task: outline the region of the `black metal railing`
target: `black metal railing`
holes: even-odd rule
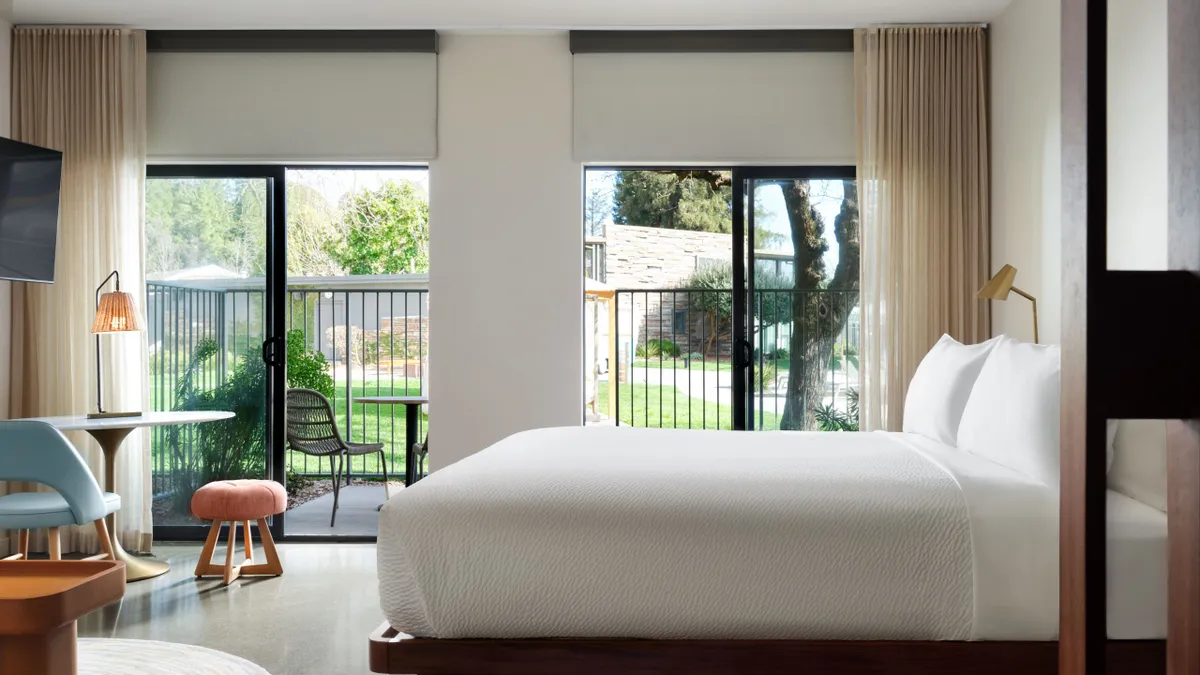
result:
[[[147,283],[146,317],[150,357],[151,407],[153,411],[238,406],[239,418],[261,429],[243,434],[247,447],[238,449],[204,447],[194,427],[151,429],[152,473],[156,495],[196,486],[200,475],[210,476],[217,461],[234,477],[265,475],[268,461],[265,443],[266,386],[260,351],[266,333],[263,288],[218,288],[169,282]],[[404,479],[405,410],[353,402],[353,398],[366,395],[416,395],[424,392],[428,349],[428,289],[289,288],[287,293],[287,329],[290,338],[303,340],[301,352],[307,364],[326,362],[320,368],[333,379],[333,404],[341,432],[348,441],[384,443],[388,476]],[[323,475],[327,470],[313,457],[288,451],[288,471],[299,475]],[[383,475],[378,456],[353,457],[346,470],[355,477],[375,477]],[[420,416],[418,438],[424,438],[425,416]]]
[[[334,395],[331,399],[341,431],[347,440],[364,443],[384,443],[388,476],[398,479],[404,476],[406,423],[404,407],[356,403],[353,398],[369,395],[413,396],[425,393],[428,346],[428,290],[357,290],[307,288],[288,290],[288,332],[303,331],[306,351],[322,354],[329,363],[334,383]],[[353,476],[381,477],[382,471],[376,456],[367,455],[352,458],[347,469]],[[289,469],[294,473],[304,475],[322,474],[323,469],[318,459],[294,452],[289,454]],[[424,439],[425,414],[418,419],[417,439]]]
[[[732,429],[734,406],[746,406],[752,414],[750,427],[757,429],[819,429],[830,416],[850,422],[857,404],[859,336],[858,291],[769,289],[755,291],[752,304],[749,400],[733,400],[732,290],[682,289],[616,290],[615,324],[607,328],[617,366],[609,366],[608,383],[600,382],[600,410],[625,426],[697,429]],[[815,369],[796,358],[818,361]],[[803,347],[804,355],[792,355],[795,346]],[[798,376],[803,380],[790,387],[790,378]]]

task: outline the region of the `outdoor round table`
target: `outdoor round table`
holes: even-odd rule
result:
[[[235,413],[226,411],[169,411],[165,412],[148,412],[135,416],[91,419],[85,415],[27,418],[48,423],[61,431],[86,431],[100,444],[105,460],[104,486],[106,492],[115,492],[115,481],[114,468],[116,455],[124,439],[136,428],[202,423],[232,418]],[[169,570],[169,564],[153,557],[131,555],[122,548],[115,527],[115,514],[110,514],[106,519],[112,540],[116,559],[125,563],[125,573],[127,581],[134,581],[160,576]]]
[[[408,486],[414,483],[420,477],[414,475],[419,469],[415,464],[415,456],[413,452],[413,447],[418,441],[417,435],[420,407],[429,403],[428,397],[418,395],[398,396],[379,395],[375,396],[370,395],[353,398],[353,402],[367,404],[390,405],[404,405],[406,410],[405,470],[405,485]]]

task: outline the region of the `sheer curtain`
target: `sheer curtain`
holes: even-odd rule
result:
[[[862,28],[855,33],[855,64],[859,136],[858,169],[860,188],[862,290],[862,363],[860,405],[863,429],[900,430],[907,385],[920,360],[944,332],[968,344],[990,337],[990,317],[985,304],[974,296],[988,277],[990,240],[989,201],[987,34],[980,26]]]
[[[55,282],[51,285],[13,284],[12,417],[83,414],[95,408],[94,299],[95,287],[114,269],[121,273],[122,290],[132,292],[144,313],[145,288],[142,264],[145,151],[145,37],[142,31],[102,28],[18,28],[13,31],[12,138],[64,152]],[[115,465],[116,491],[123,497],[115,528],[124,548],[147,552],[151,543],[151,484],[148,434],[136,431],[125,440]],[[146,410],[149,402],[145,334],[101,336],[106,408]],[[103,458],[97,445],[84,432],[68,434],[103,486]],[[98,551],[94,528],[86,527],[62,531],[64,550]],[[10,492],[31,488],[27,485],[8,485]],[[45,545],[42,534],[31,545]]]

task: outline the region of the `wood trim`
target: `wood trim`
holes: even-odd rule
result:
[[[713,675],[779,675],[801,673],[816,675],[1002,675],[1057,675],[1057,643],[1049,642],[887,642],[768,640],[639,640],[617,639],[459,640],[416,639],[396,631],[385,623],[377,628],[370,637],[369,664],[372,672],[424,675],[607,675],[614,673]],[[1111,675],[1147,675],[1164,671],[1166,645],[1161,641],[1108,641]]]
[[[1167,437],[1168,467],[1169,592],[1168,673],[1172,675],[1200,675],[1200,419],[1195,386],[1200,359],[1194,348],[1182,350],[1189,373],[1184,377],[1187,387],[1167,394],[1185,402],[1184,415],[1191,420],[1168,422]],[[1168,0],[1168,67],[1169,267],[1195,284],[1200,267],[1200,0]],[[1193,308],[1173,315],[1191,320],[1194,333],[1200,294],[1193,289],[1189,295],[1172,294],[1177,307]],[[1196,345],[1198,340],[1193,335],[1179,344]]]
[[[572,30],[569,38],[571,54],[630,53],[739,53],[820,52],[853,53],[854,30]]]
[[[148,30],[146,34],[147,53],[185,52],[194,53],[370,53],[377,52],[438,53],[438,36],[435,30]]]
[[[1060,670],[1063,675],[1093,675],[1105,672],[1106,616],[1106,422],[1097,407],[1104,389],[1097,375],[1102,349],[1096,349],[1105,336],[1091,323],[1102,314],[1104,297],[1098,285],[1106,271],[1107,103],[1107,0],[1063,0],[1062,7],[1062,255],[1062,347],[1060,444],[1061,458],[1060,542]]]

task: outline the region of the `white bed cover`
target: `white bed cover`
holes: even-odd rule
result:
[[[1057,638],[1057,491],[982,458],[913,435],[885,433],[758,433],[574,427],[537,430],[514,435],[403,490],[381,511],[378,549],[381,605],[391,626],[415,636],[519,638],[562,637],[962,640],[1048,640]],[[1110,636],[1125,639],[1165,637],[1165,515],[1110,492]]]

